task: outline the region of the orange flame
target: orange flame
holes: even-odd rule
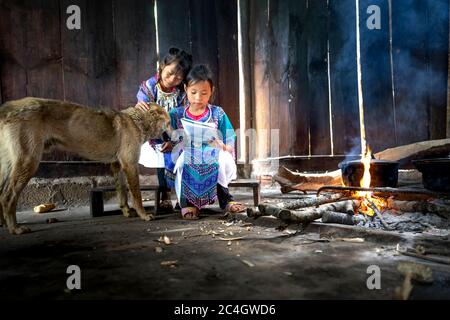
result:
[[[362,162],[364,166],[364,173],[362,178],[360,181],[360,186],[365,188],[369,188],[370,186],[371,181],[370,168],[371,155],[371,151],[369,147],[367,147],[367,149],[363,157],[362,158]],[[369,192],[361,192],[360,196],[369,196],[373,193]]]
[[[364,188],[369,188],[371,181],[370,168],[370,164],[372,156],[370,148],[367,146],[362,158],[362,162],[364,167],[364,173],[362,178],[360,181],[360,186]],[[376,213],[371,209],[369,204],[367,200],[373,201],[372,192],[368,191],[360,191],[356,194],[361,198],[361,211],[370,216],[372,216]]]

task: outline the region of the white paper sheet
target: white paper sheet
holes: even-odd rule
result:
[[[164,160],[164,154],[157,150],[160,150],[161,146],[161,144],[154,146],[158,149],[156,150],[147,142],[141,146],[141,150],[140,154],[139,163],[146,167],[153,168],[163,168],[165,167]]]

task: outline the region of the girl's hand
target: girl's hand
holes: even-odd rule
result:
[[[149,111],[150,109],[149,105],[145,102],[144,101],[140,101],[134,106],[137,108],[143,111]]]
[[[220,140],[214,139],[209,142],[209,144],[213,147],[220,149],[224,151],[232,152],[232,147],[225,144]]]
[[[164,142],[161,147],[160,151],[163,153],[168,153],[172,151],[173,149],[173,145],[171,141],[166,141],[168,142]]]

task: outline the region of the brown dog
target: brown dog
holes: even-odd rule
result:
[[[37,169],[43,153],[54,147],[63,150],[75,153],[85,158],[111,164],[114,173],[118,198],[124,215],[131,216],[133,211],[127,204],[127,195],[123,173],[125,173],[133,199],[133,205],[140,217],[145,220],[151,220],[153,215],[145,213],[139,188],[138,163],[141,145],[150,138],[159,138],[164,131],[170,134],[170,118],[166,111],[155,104],[147,112],[133,107],[120,111],[102,111],[63,101],[34,98],[26,98],[19,100],[11,101],[0,106],[0,223],[6,224],[11,234],[20,234],[31,231],[26,227],[17,225],[16,216],[16,206],[20,194]]]

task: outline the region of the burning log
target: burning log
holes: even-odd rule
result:
[[[278,217],[281,211],[286,211],[303,208],[334,202],[340,200],[342,200],[343,196],[342,194],[331,194],[327,195],[323,195],[319,197],[315,198],[312,197],[308,198],[300,199],[294,201],[288,202],[279,203],[278,205],[262,204],[258,206],[261,215],[272,215]]]
[[[297,211],[284,209],[276,213],[278,218],[283,221],[287,223],[309,223],[320,218],[327,212],[339,212],[345,210],[347,206],[347,201],[341,201],[323,205],[317,208],[306,208],[302,210]]]

